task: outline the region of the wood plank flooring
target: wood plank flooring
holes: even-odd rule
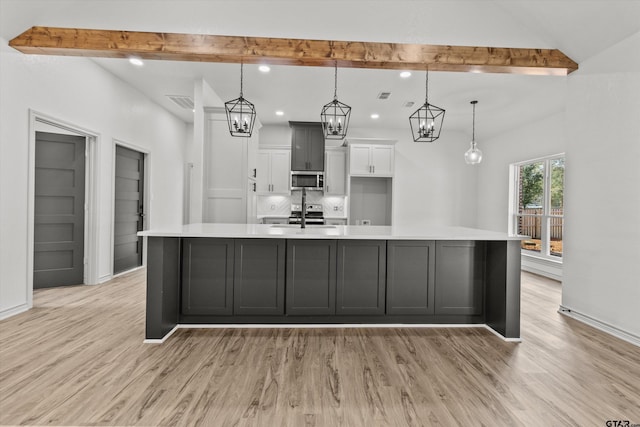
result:
[[[483,328],[237,329],[202,329],[178,330],[164,345],[143,344],[144,328],[145,271],[140,270],[98,286],[60,288],[35,291],[35,309],[0,322],[0,425],[170,426],[604,426],[607,420],[626,420],[640,424],[640,349],[557,313],[560,297],[559,283],[523,272],[522,319],[522,344],[506,343]]]

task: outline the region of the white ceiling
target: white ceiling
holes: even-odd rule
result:
[[[580,63],[640,30],[640,0],[521,0],[423,1],[329,0],[247,1],[209,0],[205,1],[133,0],[0,0],[0,35],[8,41],[33,25],[70,27],[295,38],[559,49],[576,62]],[[443,128],[471,133],[471,100],[478,99],[476,130],[478,137],[489,136],[563,110],[567,77],[431,72],[429,78],[429,102],[447,110]],[[287,121],[318,121],[322,106],[333,99],[333,70],[329,68],[273,66],[268,74],[259,72],[256,65],[245,65],[244,96],[255,104],[262,123],[286,125]],[[352,127],[407,128],[409,115],[424,102],[424,73],[416,72],[408,79],[400,79],[398,71],[351,69],[338,69],[338,98],[352,107]],[[223,101],[239,96],[239,65],[160,61],[148,61],[138,69],[122,59],[94,59],[98,64],[131,84],[161,105],[188,122],[192,121],[192,112],[175,106],[165,95],[193,95],[194,80],[204,78]],[[390,91],[393,95],[386,101],[375,99],[380,91]],[[275,110],[284,110],[285,116],[275,116]],[[408,101],[416,102],[410,109],[403,106]],[[372,112],[381,115],[378,120],[370,119]]]

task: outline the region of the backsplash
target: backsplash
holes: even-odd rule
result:
[[[289,216],[291,211],[291,204],[301,204],[301,190],[294,190],[291,195],[258,196],[257,203],[257,215],[262,216]],[[307,191],[307,203],[323,204],[324,217],[347,217],[345,197],[340,196],[325,196],[321,191]]]

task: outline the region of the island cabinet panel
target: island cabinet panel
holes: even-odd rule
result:
[[[353,240],[340,240],[337,246],[337,268],[338,272],[336,294],[337,299],[336,313],[346,315],[384,315],[385,311],[386,257],[386,241],[366,240],[359,241]]]
[[[284,240],[274,239],[235,239],[234,292],[234,315],[284,315],[285,257],[286,244]]]
[[[233,289],[234,239],[206,238],[184,238],[183,242],[182,271],[182,314],[191,315],[233,315]]]
[[[286,285],[286,315],[334,315],[336,311],[336,250],[337,244],[336,240],[287,240]]]
[[[437,241],[436,247],[435,314],[450,315],[480,315],[483,311],[485,249],[485,243],[481,241]]]
[[[434,313],[435,250],[435,241],[387,241],[387,291],[386,312],[390,315],[422,315]]]

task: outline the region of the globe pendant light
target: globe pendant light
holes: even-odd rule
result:
[[[351,110],[351,107],[337,100],[337,62],[336,60],[334,75],[334,100],[324,106],[321,112],[321,122],[325,139],[341,140],[345,138],[349,122]]]
[[[417,110],[409,117],[413,138],[415,142],[433,142],[439,138],[445,113],[445,110],[434,105],[429,104],[428,99],[428,68],[426,74],[426,93],[424,105]]]
[[[253,103],[246,100],[243,96],[243,65],[241,62],[240,85],[240,94],[239,98],[226,102],[225,107],[228,125],[231,136],[236,137],[251,137],[256,117],[256,111]]]
[[[472,137],[471,146],[469,150],[465,152],[465,162],[472,165],[479,164],[482,159],[482,152],[477,146],[475,139],[475,109],[477,102],[479,101],[475,100],[470,102],[473,106],[473,120]]]

